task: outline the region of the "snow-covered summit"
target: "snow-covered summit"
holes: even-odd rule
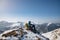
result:
[[[47,38],[43,36],[32,32],[32,31],[24,29],[23,27],[23,29],[21,28],[17,29],[14,29],[3,32],[0,36],[0,39],[13,40],[13,39],[16,40],[49,40]]]

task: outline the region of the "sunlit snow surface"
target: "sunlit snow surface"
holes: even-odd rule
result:
[[[42,34],[43,35],[51,40],[60,40],[60,28],[55,30],[54,30],[50,32]]]
[[[23,29],[23,32],[27,32],[26,33],[22,35],[24,36],[20,38],[22,40],[38,40],[38,38],[41,40],[48,40],[46,38],[41,35],[33,33],[32,31]],[[15,37],[12,35],[11,37],[7,36],[9,37],[2,37],[2,35],[7,33],[8,32],[15,30],[19,30],[17,29],[14,29],[6,31],[0,35],[0,39],[12,40],[19,40],[19,38],[20,35],[19,35]],[[19,34],[17,31],[16,32]]]
[[[41,36],[39,36],[39,35],[34,33],[30,31],[24,30],[28,33],[27,34],[23,36],[22,40],[39,40],[36,38],[38,37],[42,39],[40,40],[42,40],[46,39]],[[37,36],[37,37],[36,37],[36,36]]]

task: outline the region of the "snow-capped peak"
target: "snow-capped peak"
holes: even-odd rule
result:
[[[51,22],[46,25],[48,26],[53,23],[51,23]]]

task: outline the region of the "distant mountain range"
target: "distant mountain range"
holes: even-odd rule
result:
[[[42,39],[44,40],[47,39],[48,40],[47,38],[49,38],[50,40],[52,39],[55,40],[56,37],[56,40],[60,40],[60,29],[59,28],[60,28],[60,23],[43,23],[43,24],[35,24],[35,27],[38,32],[40,32],[42,35],[39,34],[38,36],[40,37],[40,36],[43,37]],[[13,30],[13,29],[18,29],[18,28],[21,28],[24,29],[24,31],[25,31],[24,26],[25,23],[22,22],[7,22],[7,21],[0,21],[0,34],[1,34],[5,32],[6,33],[6,30],[7,32],[10,32],[10,30]],[[30,38],[30,39],[37,36],[36,34],[32,33],[32,31],[31,32],[29,30],[27,30],[28,32],[27,32],[28,34],[26,34],[27,38]],[[12,38],[14,38],[15,39],[16,37],[14,37],[12,36]],[[8,38],[12,39],[9,36]],[[15,32],[19,34],[18,32]],[[16,31],[12,32],[13,33]],[[25,36],[23,38],[25,38]],[[48,35],[46,36],[46,35]],[[8,31],[7,30],[8,30]],[[17,30],[18,31],[18,30]],[[26,32],[25,32],[26,33]],[[56,34],[57,33],[57,34]],[[10,34],[9,34],[10,35]],[[35,35],[36,35],[36,36]],[[19,37],[19,36],[18,36]],[[43,37],[44,36],[44,37]],[[0,37],[1,38],[1,37]],[[23,40],[24,40],[24,39]]]
[[[11,23],[9,23],[5,21],[0,21],[0,33],[4,31],[9,30],[11,28],[9,26],[13,24]]]
[[[60,23],[45,23],[41,24],[35,24],[36,30],[40,32],[41,33],[45,33],[51,31],[55,29],[60,28]],[[24,27],[24,24],[26,23],[20,22],[10,22],[4,21],[0,21],[0,33],[6,30],[17,28]]]
[[[60,23],[46,23],[42,24],[36,24],[36,28],[39,32],[44,33],[54,30],[60,28]]]

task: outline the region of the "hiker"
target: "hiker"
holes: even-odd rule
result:
[[[26,22],[25,26],[26,30],[29,30],[28,24]]]
[[[32,30],[32,25],[30,20],[28,23],[29,30]]]
[[[34,24],[33,23],[32,25],[30,20],[29,22],[25,24],[25,28],[28,30],[30,30],[35,33],[39,33],[36,29]]]
[[[39,33],[36,29],[34,24],[33,23],[32,25],[30,20],[28,23],[29,30],[30,30],[35,33]]]
[[[27,30],[32,30],[31,24],[30,20],[29,22],[25,24],[26,31]]]

